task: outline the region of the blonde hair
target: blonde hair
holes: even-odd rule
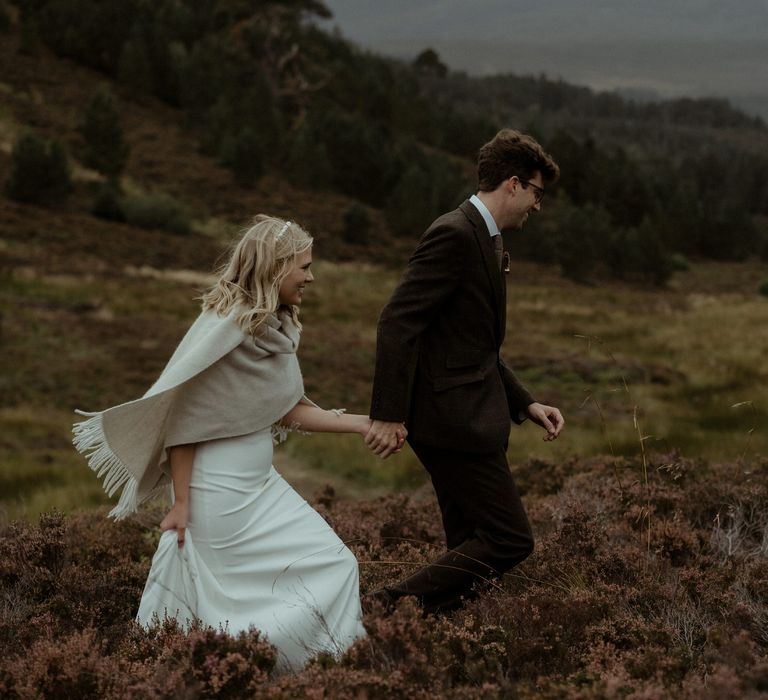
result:
[[[252,225],[233,246],[228,259],[219,271],[219,280],[202,297],[202,310],[214,310],[221,316],[227,315],[237,306],[243,307],[236,320],[244,332],[256,336],[268,315],[277,312],[280,307],[279,290],[283,281],[292,270],[297,256],[309,249],[313,242],[312,237],[296,223],[261,214],[255,217]],[[283,306],[299,329],[298,307],[294,305]]]

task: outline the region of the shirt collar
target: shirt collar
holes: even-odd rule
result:
[[[472,203],[482,216],[485,222],[491,237],[500,235],[500,231],[491,213],[486,206],[474,193],[469,199],[469,202]]]

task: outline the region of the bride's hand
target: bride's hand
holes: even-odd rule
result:
[[[404,424],[400,424],[400,425],[396,432],[397,440],[397,446],[393,449],[392,454],[396,454],[400,453],[404,445],[405,439],[407,436],[408,432]],[[367,436],[373,424],[373,420],[366,416],[361,416],[361,427],[359,431],[364,438]]]
[[[189,508],[188,504],[180,501],[176,501],[160,524],[160,528],[162,532],[169,530],[176,530],[178,547],[183,547],[185,539],[185,531],[187,526],[189,515]]]
[[[408,435],[408,430],[403,423],[375,420],[371,421],[371,427],[365,437],[366,444],[372,451],[383,459],[385,459],[392,454],[396,454],[401,451]]]

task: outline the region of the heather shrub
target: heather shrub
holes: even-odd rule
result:
[[[410,497],[401,494],[388,496],[365,503],[341,502],[319,507],[320,511],[354,553],[360,563],[361,590],[374,590],[388,583],[393,583],[424,564],[439,554],[443,539],[440,512],[434,499],[424,500],[422,496]]]
[[[13,523],[0,541],[0,576],[5,584],[10,584],[25,588],[27,595],[36,600],[47,600],[56,589],[61,579],[61,573],[64,568],[66,556],[64,536],[64,518],[59,512],[41,515],[37,529],[20,523]]]
[[[120,658],[103,655],[96,632],[91,628],[62,639],[40,637],[31,647],[26,654],[15,657],[7,665],[5,669],[8,686],[5,697],[58,699],[63,697],[95,700],[113,695],[115,690],[120,687],[125,663]]]
[[[519,489],[533,495],[544,496],[556,493],[560,490],[568,477],[572,476],[579,465],[577,460],[569,460],[553,465],[549,464],[538,459],[531,459],[523,463],[515,466],[514,475],[516,483]]]
[[[219,698],[241,698],[253,693],[264,683],[275,662],[275,651],[254,631],[241,633],[234,637],[218,630],[196,626],[184,633],[174,621],[166,621],[147,631],[133,624],[128,630],[118,652],[110,654],[106,644],[93,627],[62,637],[44,636],[32,644],[27,654],[16,656],[5,665],[0,676],[0,687],[5,697],[82,698],[125,698],[142,697],[171,698],[186,697]]]
[[[452,622],[445,619],[423,619],[414,599],[405,599],[399,603],[395,612],[391,616],[371,615],[367,621],[368,638],[359,641],[345,656],[341,663],[359,670],[367,670],[374,677],[388,679],[388,691],[427,697],[431,694],[447,693],[457,687],[483,680],[498,680],[502,677],[503,661],[505,654],[505,632],[497,626],[481,624],[470,615],[464,616],[463,620]]]
[[[168,619],[145,631],[133,621],[158,536],[159,512],[148,512],[117,524],[104,519],[104,510],[68,516],[47,513],[36,525],[14,523],[0,532],[0,642],[9,652],[0,659],[0,694],[4,697],[52,697],[61,690],[73,697],[127,697],[416,698],[681,698],[760,697],[768,688],[768,582],[766,462],[743,465],[709,465],[672,455],[650,455],[646,464],[632,459],[574,460],[556,465],[540,462],[520,466],[520,482],[537,542],[534,554],[516,569],[488,584],[463,609],[439,618],[423,618],[412,599],[401,600],[392,616],[374,608],[363,620],[369,633],[339,659],[321,654],[300,673],[275,674],[275,650],[255,631],[234,636],[195,625],[187,632]],[[428,487],[409,495],[395,494],[362,503],[337,499],[329,488],[318,494],[316,507],[359,557],[362,593],[399,580],[444,550],[439,510]]]
[[[119,649],[118,657],[152,668],[155,675],[173,680],[173,688],[177,693],[184,689],[192,696],[226,698],[240,698],[254,692],[264,683],[276,662],[276,651],[254,630],[233,635],[195,623],[185,632],[174,619],[159,622],[146,630],[135,624],[130,627]],[[146,689],[151,690],[151,684],[147,684]]]
[[[106,640],[114,632],[119,635],[121,627],[133,619],[146,578],[153,547],[145,538],[130,542],[130,535],[140,530],[137,525],[119,526],[104,519],[103,512],[79,516],[67,522],[60,513],[42,515],[37,527],[16,523],[10,525],[0,538],[0,579],[2,583],[7,614],[0,625],[0,638],[10,638],[17,629],[31,642],[49,629],[62,633],[93,627],[99,629]]]

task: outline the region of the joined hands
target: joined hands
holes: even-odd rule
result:
[[[403,446],[408,433],[407,429],[403,423],[373,420],[369,429],[364,439],[366,444],[372,451],[383,459],[400,452]]]

